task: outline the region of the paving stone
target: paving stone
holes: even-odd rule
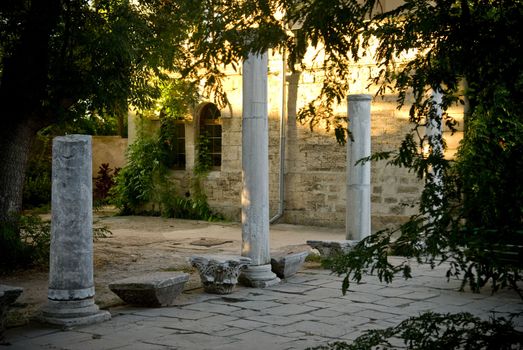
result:
[[[114,337],[119,337],[127,342],[136,341],[147,339],[174,333],[175,332],[165,327],[178,322],[181,321],[171,318],[158,317],[158,318],[145,320],[138,324],[129,324],[126,326],[111,327],[95,329],[90,329],[82,327],[77,331],[88,333],[97,339],[110,339]]]
[[[337,290],[329,288],[323,288],[319,287],[321,288],[316,288],[306,292],[305,295],[310,298],[312,299],[321,300],[325,300],[329,298],[337,297],[341,297],[343,295],[342,294],[341,290]]]
[[[141,342],[133,342],[135,343],[125,345],[125,346],[113,349],[132,350],[162,350],[175,349],[171,346],[159,345],[153,344],[149,344]]]
[[[162,313],[159,315],[166,317],[172,317],[184,319],[195,320],[206,318],[207,318],[213,315],[212,313],[200,311],[193,310],[189,310],[184,308],[164,308]]]
[[[267,289],[263,289],[263,293],[257,292],[251,292],[241,293],[235,292],[235,294],[233,294],[239,298],[242,298],[246,300],[270,301],[277,299],[281,297],[281,293],[275,292],[273,292]],[[252,288],[249,289],[252,290]]]
[[[275,307],[268,309],[265,310],[265,312],[272,315],[283,316],[293,315],[307,313],[308,313],[318,309],[311,307],[303,305],[283,305],[281,306]]]
[[[293,340],[286,337],[280,336],[257,330],[251,330],[251,331],[235,336],[236,339],[250,341],[254,344],[263,344],[264,342],[268,342],[268,344],[279,344],[286,343]],[[266,347],[266,348],[270,349],[270,346]]]
[[[426,291],[411,291],[407,294],[402,294],[401,297],[407,299],[419,301],[423,300],[427,300],[438,297],[442,294],[439,293]]]
[[[67,331],[67,333],[62,332],[58,332],[38,337],[33,338],[27,341],[21,343],[28,347],[24,349],[48,348],[69,349],[73,349],[75,345],[82,342],[87,341],[92,339],[92,334],[75,331]],[[64,336],[65,333],[68,336]]]
[[[311,279],[303,283],[303,284],[307,285],[316,286],[321,286],[326,285],[333,282],[332,279],[327,279],[320,277],[317,279]]]
[[[234,303],[234,306],[239,308],[255,310],[260,311],[279,306],[282,304],[271,301],[245,301],[247,302]]]
[[[366,309],[368,310],[363,310],[356,313],[354,316],[357,316],[367,318],[373,320],[381,320],[394,317],[398,315],[389,313],[381,312],[374,310]]]
[[[292,276],[286,279],[286,283],[303,284],[307,283],[308,282],[314,281],[315,279],[314,277],[309,275],[310,276],[303,275],[298,273],[298,274]]]
[[[330,309],[320,309],[310,313],[310,315],[321,318],[328,317],[336,317],[342,315],[342,313],[341,312]]]
[[[247,318],[254,317],[258,316],[263,313],[263,311],[248,309],[239,309],[241,310],[234,311],[229,314],[231,316],[233,316],[239,318]]]
[[[305,305],[318,308],[328,308],[332,307],[337,304],[329,301],[332,299],[328,299],[330,300],[322,301],[312,300],[305,302]]]
[[[355,329],[357,326],[368,323],[371,321],[369,318],[361,316],[351,315],[340,315],[340,316],[329,318],[322,320],[323,324],[324,323],[341,327],[346,330]]]
[[[198,349],[210,349],[217,348],[222,345],[229,344],[235,341],[233,338],[216,336],[200,333],[190,333],[188,334],[172,334],[148,340],[143,342],[147,344],[170,346],[177,349],[179,348]]]
[[[297,320],[292,317],[287,316],[265,315],[256,315],[258,316],[254,316],[247,318],[250,320],[256,321],[257,322],[261,322],[265,324],[281,326],[288,325],[292,324],[301,320],[299,316]]]
[[[274,291],[293,294],[304,294],[309,291],[316,289],[316,287],[296,284],[281,283],[281,284],[270,287],[267,289]]]
[[[372,292],[373,294],[385,297],[403,297],[408,294],[413,292],[412,290],[403,288],[398,288],[386,287],[381,289],[373,290]]]
[[[298,304],[302,305],[311,300],[311,297],[304,295],[306,296],[300,295],[296,295],[282,294],[284,297],[275,300],[275,302],[282,304]]]
[[[217,331],[212,334],[215,335],[223,337],[229,337],[237,335],[250,331],[250,329],[241,328],[237,327],[229,326],[223,330]]]
[[[338,338],[342,336],[346,333],[345,330],[335,326],[320,322],[307,321],[303,321],[292,325],[292,327],[299,331],[309,334],[325,337],[332,338]]]
[[[231,321],[226,323],[227,326],[229,326],[246,329],[250,330],[253,329],[258,329],[258,328],[266,326],[266,324],[264,323],[251,320],[243,319],[239,319],[241,320],[237,320]]]
[[[285,348],[285,350],[300,350],[317,347],[319,346],[326,345],[329,341],[332,342],[332,339],[326,340],[307,339],[309,340],[301,340],[293,341],[289,347]]]
[[[236,311],[240,309],[239,307],[227,305],[211,303],[209,302],[202,302],[204,303],[193,304],[186,306],[185,305],[185,309],[200,311],[207,312],[223,314],[227,315],[234,311]]]
[[[327,308],[330,310],[338,311],[344,314],[353,314],[362,310],[366,309],[367,305],[368,304],[355,303],[348,301],[344,299],[339,298],[337,299],[331,299],[337,303],[334,304]]]
[[[264,327],[258,328],[257,329],[258,331],[262,331],[263,332],[281,336],[294,338],[295,337],[306,337],[306,334],[303,332],[298,332],[294,324],[292,325],[284,325],[280,326],[270,325],[264,325]]]
[[[394,307],[386,306],[378,304],[364,304],[364,308],[367,309],[376,310],[374,311],[389,313],[397,315],[410,315],[411,311],[406,308],[409,306],[405,307]]]
[[[411,302],[412,304],[412,300],[401,298],[389,297],[391,298],[385,298],[372,302],[375,304],[382,305],[395,308],[397,307],[401,307],[408,306]]]
[[[378,296],[370,293],[358,292],[349,292],[345,294],[347,295],[342,295],[340,291],[339,299],[340,298],[349,301],[357,303],[373,303],[383,298],[382,296]]]

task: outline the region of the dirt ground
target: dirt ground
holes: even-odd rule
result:
[[[188,262],[189,256],[197,254],[230,254],[239,255],[241,251],[241,225],[237,223],[211,223],[199,221],[137,216],[114,216],[114,212],[96,212],[94,216],[94,227],[106,227],[113,233],[94,242],[94,273],[96,294],[95,301],[103,309],[124,303],[108,289],[108,284],[116,280],[149,272],[168,271],[182,271],[192,274],[184,290],[200,288],[200,278]],[[8,316],[8,326],[15,326],[27,323],[47,301],[48,275],[47,268],[20,271],[0,278],[0,283],[22,287],[24,291],[18,301],[10,310]],[[309,239],[343,239],[343,229],[331,229],[280,224],[271,226],[271,251],[289,251],[309,249],[305,242]]]

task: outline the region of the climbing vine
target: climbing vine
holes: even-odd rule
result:
[[[111,192],[114,204],[120,209],[120,213],[124,215],[140,214],[159,215],[166,217],[207,220],[216,220],[222,217],[214,213],[208,204],[202,182],[210,170],[210,161],[204,137],[200,137],[198,157],[191,182],[191,191],[182,195],[169,175],[171,169],[180,164],[176,124],[184,119],[189,110],[199,100],[194,85],[172,80],[163,86],[162,93],[152,110],[139,111],[140,117],[140,122],[137,126],[137,137],[135,142],[129,146],[127,154],[127,165],[117,174],[114,188]],[[154,118],[159,118],[160,128],[155,131],[149,121]]]

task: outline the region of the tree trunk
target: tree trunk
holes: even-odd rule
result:
[[[11,124],[12,128],[4,126],[0,132],[0,223],[10,221],[13,214],[19,214],[22,208],[23,188],[24,183],[26,166],[31,145],[39,127],[38,123],[30,122]]]
[[[0,130],[0,223],[10,220],[12,214],[19,214],[22,207],[23,187],[25,175],[25,170],[31,145],[37,131],[51,122],[50,113],[46,109],[49,104],[49,64],[50,40],[58,22],[61,6],[61,0],[32,0],[29,4],[24,20],[18,31],[13,32],[13,37],[20,36],[3,55],[0,67],[1,71],[0,78],[0,119],[1,123]]]

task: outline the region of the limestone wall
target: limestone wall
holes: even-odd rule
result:
[[[92,136],[92,152],[93,157],[92,174],[93,178],[97,177],[100,165],[104,163],[109,163],[110,168],[114,169],[116,167],[122,168],[125,164],[126,160],[125,157],[125,153],[128,143],[128,139],[117,136]]]
[[[281,222],[296,224],[341,227],[345,225],[346,169],[346,146],[341,146],[336,142],[333,130],[327,131],[323,123],[310,130],[309,125],[301,125],[296,119],[297,111],[315,97],[321,86],[321,71],[311,70],[286,75],[287,101],[286,106],[288,117],[285,136],[285,192],[284,214]],[[222,131],[222,168],[212,171],[203,183],[210,205],[231,220],[240,221],[241,169],[241,103],[241,71],[230,72],[224,85],[231,103],[230,107],[221,111]],[[415,213],[422,183],[405,169],[385,166],[385,162],[373,163],[371,172],[372,190],[372,231],[399,223]],[[396,149],[411,126],[408,122],[408,106],[400,111],[396,107],[396,95],[383,96],[372,101],[371,116],[372,152]],[[282,84],[281,57],[277,55],[269,55],[269,120],[270,214],[272,218],[278,209],[279,144],[279,119],[281,114]],[[194,139],[194,118],[186,123],[186,141],[187,163],[186,170],[172,172],[182,194],[188,191],[195,156]],[[363,80],[376,68],[368,63],[353,67],[355,83],[350,93],[367,93],[374,94],[376,90],[368,90]],[[340,117],[346,118],[347,105],[343,103],[335,109]],[[459,134],[450,138],[450,147],[456,149]],[[459,117],[461,110],[457,109],[451,113]]]

